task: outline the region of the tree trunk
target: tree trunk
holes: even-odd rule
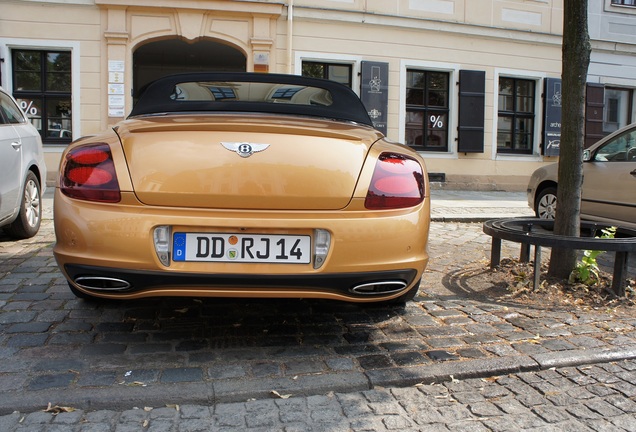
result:
[[[585,109],[585,89],[591,49],[588,32],[587,7],[587,0],[564,0],[564,10],[562,56],[562,112],[560,154],[558,166],[558,175],[557,206],[554,231],[557,235],[580,236],[580,213],[583,163],[582,159],[584,139]],[[553,248],[550,260],[549,275],[561,278],[567,278],[576,265],[577,257],[575,250]]]

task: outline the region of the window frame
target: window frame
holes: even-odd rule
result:
[[[410,112],[424,113],[422,118],[423,122],[420,129],[424,136],[429,130],[429,118],[438,118],[441,113],[445,118],[445,128],[446,141],[444,145],[438,147],[436,146],[426,145],[427,140],[420,145],[409,144],[406,135],[407,122],[405,118],[405,138],[404,143],[416,151],[420,152],[441,153],[448,153],[450,148],[450,133],[449,126],[451,113],[450,110],[451,100],[450,102],[451,73],[447,71],[442,71],[417,68],[407,68],[406,72],[405,95],[405,100],[406,104],[405,109],[407,119]],[[446,107],[441,106],[429,105],[425,100],[431,91],[436,91],[429,88],[430,74],[442,74],[446,75],[446,88],[442,91],[446,93]],[[423,96],[421,105],[408,103],[408,94],[409,90],[414,88],[409,87],[409,73],[420,73],[424,74],[425,80],[424,88],[422,88]]]
[[[453,63],[445,63],[424,61],[409,59],[403,59],[400,63],[399,96],[399,112],[398,141],[402,143],[406,143],[406,120],[407,116],[406,103],[407,71],[412,69],[425,70],[433,72],[444,72],[449,74],[448,122],[447,126],[448,132],[448,142],[447,151],[425,151],[415,150],[429,158],[436,159],[458,159],[457,151],[458,105],[459,91],[458,86],[454,84],[459,80],[460,65]]]
[[[493,83],[493,98],[492,139],[491,144],[493,160],[541,161],[542,157],[540,153],[541,136],[541,129],[543,122],[542,93],[542,81],[548,76],[544,73],[539,73],[532,71],[523,71],[511,69],[495,69]],[[518,153],[498,152],[498,138],[499,102],[499,80],[501,77],[506,78],[514,78],[534,81],[534,118],[533,133],[532,152]]]
[[[632,7],[636,7],[636,0],[610,0],[610,5],[615,6]]]
[[[303,62],[327,63],[337,65],[346,65],[351,67],[351,89],[360,97],[361,85],[360,77],[361,71],[361,63],[363,59],[361,56],[341,55],[329,53],[311,52],[306,52],[300,51],[295,53],[294,66],[294,74],[302,76],[302,68]]]
[[[71,53],[71,111],[72,133],[74,139],[82,135],[81,126],[80,95],[80,41],[43,40],[12,38],[3,38],[0,42],[0,57],[5,58],[4,62],[0,63],[0,69],[3,82],[0,83],[4,89],[11,93],[13,88],[13,72],[14,68],[12,50],[19,50],[67,51]],[[53,150],[57,147],[61,148],[65,148],[68,144],[64,142],[53,142],[48,139],[43,139],[43,144],[45,144],[45,152],[49,149]]]
[[[353,65],[349,63],[333,62],[328,61],[324,60],[320,61],[316,60],[309,60],[303,59],[301,65],[301,76],[306,76],[303,72],[305,64],[311,64],[320,65],[324,67],[323,75],[319,77],[314,77],[316,78],[329,79],[329,67],[333,66],[338,67],[347,67],[349,70],[349,79],[347,83],[335,81],[352,88],[353,83]]]
[[[21,53],[30,53],[35,57],[39,57],[39,70],[35,71],[39,77],[39,88],[35,89],[19,90],[13,88],[12,93],[15,99],[28,99],[40,101],[40,114],[39,118],[41,123],[38,129],[41,134],[43,142],[57,144],[69,144],[72,140],[72,55],[70,51],[66,50],[59,50],[14,48],[11,51],[13,65],[12,72],[12,76],[14,84],[18,81],[18,77],[21,72],[28,73],[30,71],[17,71],[17,56]],[[49,69],[49,62],[48,58],[52,55],[67,55],[70,62],[69,70],[62,73],[69,74],[68,79],[69,90],[58,90],[49,88],[49,79],[60,72]],[[56,118],[53,114],[49,112],[50,102],[58,100],[68,100],[71,104],[68,110],[70,115],[69,121],[70,125],[70,131],[62,126],[63,118],[61,118],[59,126],[59,131],[56,135],[57,128],[50,128],[50,123]],[[71,137],[66,135],[64,131],[70,132]]]
[[[604,101],[603,124],[603,131],[608,134],[612,133],[632,123],[634,100],[634,89],[632,88],[606,84],[604,87]],[[610,121],[610,105],[608,102],[611,100],[617,100],[613,98],[609,98],[608,91],[612,91],[625,92],[627,95],[625,107],[626,111],[624,113],[626,122],[622,123],[619,117],[616,122]],[[609,126],[614,123],[616,123],[615,127]],[[618,116],[620,117],[621,112],[617,112]]]

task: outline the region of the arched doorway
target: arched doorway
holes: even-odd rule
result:
[[[212,71],[242,72],[246,71],[246,57],[241,51],[228,45],[209,39],[202,39],[190,44],[180,39],[166,39],[145,44],[136,49],[133,55],[133,91],[134,95],[141,88],[148,83],[163,76],[178,73]]]

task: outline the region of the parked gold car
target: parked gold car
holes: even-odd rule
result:
[[[73,292],[78,296],[129,299],[153,296],[284,297],[333,299],[359,302],[408,300],[415,296],[428,259],[427,247],[430,213],[428,182],[424,161],[406,146],[389,142],[373,126],[362,103],[350,89],[335,82],[274,74],[189,74],[163,78],[146,87],[128,118],[104,133],[74,141],[63,154],[55,196],[54,217],[57,240],[54,255]]]
[[[581,207],[581,219],[597,221],[636,229],[636,123],[625,127],[602,139],[584,152],[583,176]],[[536,170],[532,175],[527,189],[529,206],[534,209],[537,217],[551,219],[555,217],[557,201],[557,164],[551,164]]]

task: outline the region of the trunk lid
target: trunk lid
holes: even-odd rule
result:
[[[382,135],[373,129],[352,124],[302,118],[254,115],[180,115],[150,117],[128,120],[120,124],[117,130],[122,143],[135,193],[140,201],[148,205],[204,208],[294,210],[332,210],[344,208],[350,201],[369,148]]]

